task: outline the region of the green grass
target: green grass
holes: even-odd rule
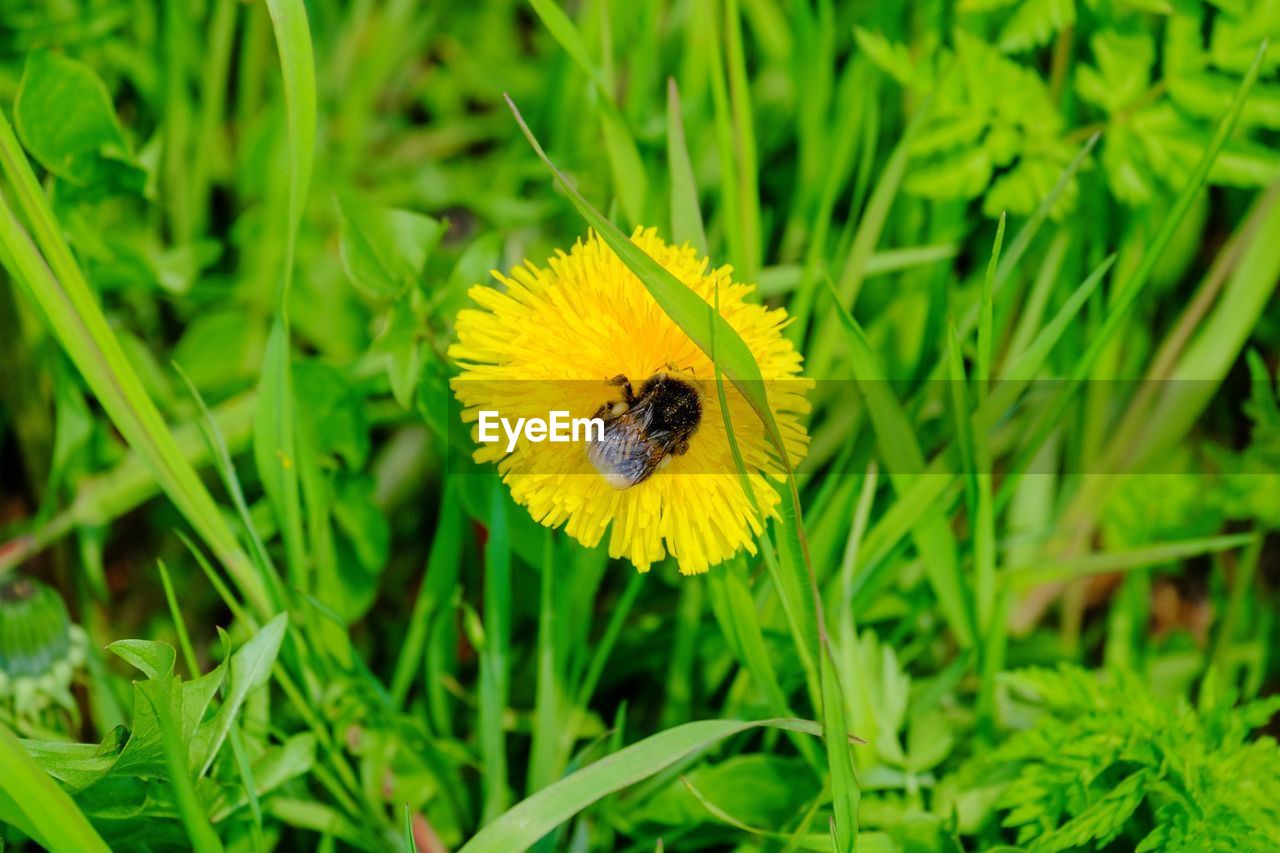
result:
[[[719,0],[692,3],[267,0],[108,4],[10,4],[0,32],[0,646],[0,848],[13,849],[701,850],[1266,849],[1280,844],[1274,619],[1280,518],[1280,203],[1280,14],[1275,3],[980,2],[901,4]],[[736,432],[762,427],[786,475],[755,550],[686,578],[669,559],[645,575],[532,520],[491,467],[470,461],[446,354],[469,288],[527,259],[540,263],[594,229],[715,366],[718,403],[745,483]],[[807,458],[789,459],[750,348],[727,321],[626,238],[640,224],[699,249],[792,318],[785,330],[813,379]],[[68,671],[5,622],[20,577],[54,586],[89,637],[87,660]],[[729,420],[728,392],[741,393],[760,425]]]

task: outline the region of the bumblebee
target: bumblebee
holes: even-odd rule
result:
[[[664,371],[659,371],[643,382],[637,394],[627,376],[620,374],[606,381],[622,390],[622,400],[604,403],[595,414],[605,423],[603,438],[592,442],[587,449],[587,458],[612,488],[622,490],[637,485],[668,464],[672,458],[687,453],[690,437],[699,426],[702,416],[702,393],[693,383]]]

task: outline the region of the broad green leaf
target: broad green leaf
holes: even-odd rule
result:
[[[311,433],[314,451],[326,457],[338,457],[352,471],[361,470],[366,463],[370,449],[369,429],[365,416],[362,399],[342,372],[320,361],[312,359],[293,364],[292,376],[300,429]]]
[[[158,711],[165,708],[177,721],[194,715],[200,703],[200,686],[191,695],[191,714],[187,713],[188,699],[173,673],[177,652],[168,644],[141,640],[124,640],[112,644],[107,648],[147,675],[147,679],[133,683],[133,715],[130,729],[119,728],[108,734],[101,744],[71,744],[49,741],[26,741],[25,745],[30,754],[39,761],[46,771],[75,791],[80,791],[96,784],[107,777],[167,777],[169,772],[165,754],[164,733]],[[189,734],[191,727],[184,726],[183,735]],[[207,686],[207,682],[198,682],[201,687]]]
[[[412,308],[409,297],[403,296],[391,304],[387,311],[384,327],[370,347],[370,352],[381,354],[385,359],[387,373],[393,395],[402,408],[411,408],[421,375],[423,352],[418,340],[419,322]]]
[[[228,308],[201,311],[187,326],[172,353],[172,358],[189,378],[192,384],[206,395],[219,394],[242,384],[247,377],[254,375],[262,359],[267,337],[266,324],[259,318],[248,316],[242,309]]]
[[[351,283],[366,297],[376,300],[395,300],[415,284],[428,256],[442,235],[443,227],[437,220],[406,210],[377,207],[351,195],[339,195],[336,200],[340,225],[339,252],[343,267]]]
[[[677,826],[697,824],[703,816],[703,806],[696,796],[690,796],[692,789],[742,821],[762,826],[778,826],[790,823],[806,804],[821,793],[821,782],[804,762],[794,757],[760,753],[747,753],[733,756],[713,764],[699,765],[671,782],[628,816],[633,820]],[[742,785],[744,779],[754,780],[752,785]]]
[[[172,674],[176,661],[176,651],[170,644],[160,642],[132,639],[126,639],[110,644],[107,649],[144,673],[148,679],[160,679]]]
[[[145,180],[143,172],[134,165],[106,87],[89,66],[46,48],[39,48],[28,54],[14,106],[14,120],[25,147],[52,173],[79,186],[99,188],[112,185],[139,193]]]

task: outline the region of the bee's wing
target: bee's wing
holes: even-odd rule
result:
[[[632,412],[628,412],[606,423],[603,439],[590,443],[587,451],[588,459],[611,487],[620,490],[633,486],[647,479],[655,470],[665,454],[661,447],[647,439],[642,425]]]

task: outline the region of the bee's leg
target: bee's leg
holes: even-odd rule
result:
[[[593,417],[606,421],[611,421],[617,418],[627,411],[629,407],[626,403],[619,401],[611,401],[603,404],[597,409]]]
[[[696,377],[696,369],[694,365],[689,365],[682,368],[673,361],[668,361],[664,363],[666,372],[677,373],[687,372]]]
[[[687,438],[681,438],[673,447],[671,452],[675,455],[683,455],[689,450],[689,443]]]
[[[610,384],[622,388],[624,396],[624,400],[628,406],[635,405],[636,399],[631,382],[625,374],[619,374],[606,381]]]

